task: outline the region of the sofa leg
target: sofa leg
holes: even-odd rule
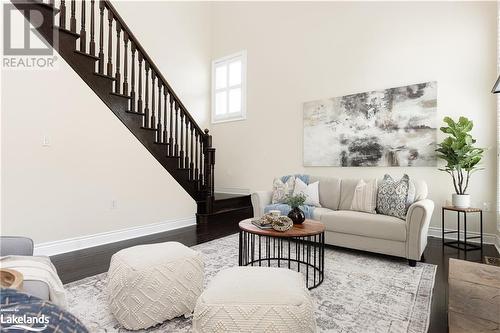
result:
[[[416,266],[416,260],[412,260],[410,259],[408,260],[409,266],[414,267]]]

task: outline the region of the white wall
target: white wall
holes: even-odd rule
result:
[[[30,236],[38,243],[88,235],[179,219],[193,218],[196,210],[195,203],[64,61],[60,58],[58,70],[49,71],[2,71],[2,139],[2,234]],[[120,2],[115,4],[118,10],[195,118],[202,124],[206,124],[209,104],[210,44],[210,5],[205,3]],[[47,136],[51,147],[42,147],[42,136]],[[111,209],[111,200],[117,201],[117,209]]]
[[[298,172],[343,177],[381,177],[385,172],[398,176],[406,172],[412,177],[425,179],[429,184],[430,196],[437,205],[432,222],[433,227],[440,227],[440,207],[446,200],[450,200],[453,188],[448,175],[431,168],[364,168],[302,167],[302,102],[434,80],[438,81],[438,120],[448,115],[456,118],[462,114],[475,120],[474,134],[478,139],[478,145],[492,148],[484,160],[485,170],[474,174],[470,190],[474,204],[482,207],[482,202],[490,202],[494,211],[496,178],[495,131],[496,110],[494,97],[490,92],[496,73],[496,2],[490,2],[293,2],[218,2],[213,7],[213,40],[212,55],[214,59],[244,49],[248,52],[248,120],[212,125],[216,155],[216,186],[256,189],[269,189],[274,176]],[[495,213],[487,212],[484,217],[486,222],[485,232],[495,234]],[[455,220],[450,218],[450,228]]]

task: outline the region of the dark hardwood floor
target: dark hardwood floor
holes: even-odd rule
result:
[[[56,267],[63,282],[63,284],[108,271],[110,258],[116,252],[124,248],[137,245],[169,241],[179,241],[187,246],[191,246],[215,239],[237,232],[237,223],[223,224],[210,224],[210,229],[205,226],[192,226],[161,233],[81,250],[51,257],[52,261]],[[493,245],[484,245],[483,251],[471,251],[465,254],[464,251],[442,246],[441,239],[429,237],[427,247],[424,253],[424,262],[438,265],[437,269],[432,303],[429,333],[447,333],[448,266],[448,258],[456,258],[471,261],[481,262],[484,255],[496,257],[500,256],[496,249]]]

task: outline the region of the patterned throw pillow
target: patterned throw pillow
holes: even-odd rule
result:
[[[281,178],[275,178],[273,182],[272,204],[285,203],[286,199],[287,196],[292,194],[294,189],[295,183],[295,177],[291,176],[284,182],[283,182]]]
[[[407,205],[407,200],[409,188],[409,176],[406,174],[398,181],[393,180],[391,176],[386,174],[382,182],[378,187],[377,204],[377,213],[397,217],[403,219],[406,217]]]
[[[370,180],[366,182],[362,179],[360,179],[355,189],[353,198],[350,209],[356,211],[364,212],[374,214],[376,213],[377,189],[377,179]]]

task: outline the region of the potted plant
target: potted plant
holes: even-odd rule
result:
[[[305,215],[304,213],[300,208],[300,206],[304,205],[306,198],[306,196],[302,193],[301,193],[297,195],[291,195],[287,196],[286,203],[291,207],[291,211],[288,213],[288,217],[292,220],[294,224],[299,224],[303,223],[305,219]]]
[[[466,208],[470,207],[470,196],[467,191],[471,174],[476,171],[481,170],[478,165],[481,160],[486,149],[475,147],[476,140],[472,137],[470,133],[473,127],[473,122],[466,117],[462,117],[456,122],[448,116],[442,120],[449,126],[439,128],[442,132],[450,135],[441,142],[436,150],[438,157],[446,161],[446,166],[438,170],[444,171],[451,175],[453,182],[455,192],[452,196],[452,202],[453,206],[461,208]]]

